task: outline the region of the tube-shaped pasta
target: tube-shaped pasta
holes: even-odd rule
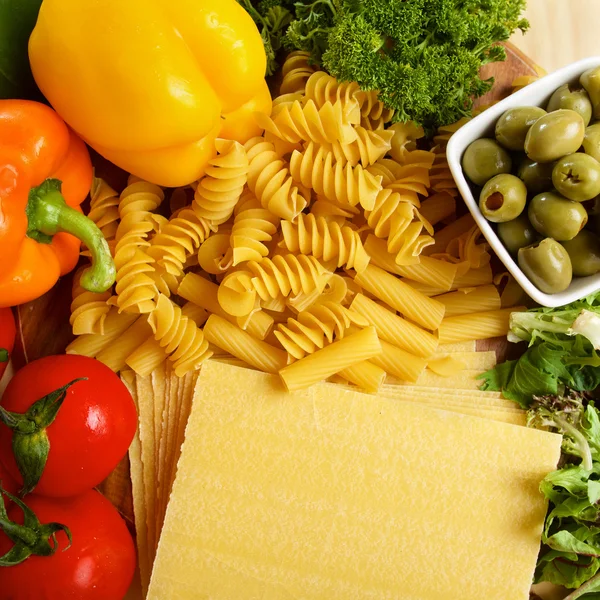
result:
[[[449,317],[481,312],[496,310],[501,308],[501,299],[497,289],[494,285],[487,285],[477,287],[471,290],[451,292],[450,293],[438,296],[434,299],[446,306],[445,317]]]
[[[279,245],[294,253],[298,252],[320,258],[326,261],[335,261],[335,265],[339,268],[344,266],[360,273],[367,267],[370,259],[363,246],[359,233],[348,225],[341,226],[335,222],[330,222],[324,217],[316,217],[311,214],[299,214],[296,223],[288,221],[281,221],[282,239]]]
[[[371,362],[383,369],[389,374],[394,376],[403,381],[416,382],[421,374],[425,370],[428,360],[405,351],[382,339],[380,339],[382,347],[382,353],[370,359]]]
[[[411,265],[398,265],[395,260],[395,256],[387,251],[387,242],[370,233],[365,243],[365,249],[371,258],[371,263],[389,272],[419,283],[450,291],[457,273],[457,268],[455,264],[427,256],[420,256],[419,263]]]
[[[393,275],[374,265],[368,265],[361,273],[357,273],[355,279],[360,286],[411,320],[424,328],[433,330],[437,329],[444,316],[445,308],[443,304],[437,300],[430,298],[419,292]]]
[[[204,334],[209,342],[248,364],[268,373],[276,373],[287,364],[287,353],[255,338],[240,328],[217,315],[213,314],[209,318],[204,327]]]
[[[406,320],[396,315],[362,294],[357,294],[349,308],[361,314],[375,327],[380,337],[394,345],[411,353],[423,357],[429,357],[435,352],[439,340],[429,332]]]
[[[258,311],[252,314],[249,319],[239,320],[225,312],[221,307],[218,301],[218,292],[219,286],[208,280],[194,273],[188,273],[183,279],[177,291],[178,295],[196,305],[201,307],[210,313],[215,314],[239,326],[247,331],[253,336],[261,340],[265,339],[272,330],[274,323],[274,318],[263,311]]]
[[[108,346],[96,355],[96,359],[103,363],[117,373],[125,367],[127,358],[140,346],[147,340],[152,337],[152,331],[145,317],[140,317],[137,321]]]
[[[287,389],[291,391],[308,387],[358,363],[369,359],[381,352],[381,348],[375,327],[368,327],[362,330],[335,342],[312,354],[282,369],[279,373]]]
[[[473,218],[470,214],[466,214],[447,226],[435,233],[435,243],[427,248],[424,252],[426,255],[441,253],[445,252],[448,246],[452,240],[468,232],[475,224]]]
[[[377,393],[385,382],[386,374],[385,370],[375,364],[371,361],[363,361],[338,372],[339,375],[364,390],[371,393]]]
[[[440,343],[450,343],[491,338],[502,336],[506,336],[509,330],[509,321],[511,313],[526,310],[524,306],[483,312],[445,318],[440,325],[439,332]]]
[[[164,349],[156,339],[150,337],[127,357],[126,364],[139,375],[143,376],[147,376],[153,373],[160,365],[166,361],[167,355]]]
[[[441,192],[431,196],[422,202],[420,209],[421,215],[433,226],[456,213],[456,201],[453,196],[445,192]]]

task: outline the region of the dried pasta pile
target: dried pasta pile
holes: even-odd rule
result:
[[[259,118],[264,134],[243,144],[221,138],[205,175],[192,187],[171,192],[168,211],[164,197],[170,193],[151,183],[130,178],[128,186],[118,194],[100,179],[93,182],[91,214],[109,242],[118,271],[114,291],[99,296],[84,291],[75,279],[71,321],[76,338],[66,351],[95,357],[116,371],[130,370],[147,377],[168,359],[177,377],[196,370],[210,357],[278,374],[290,391],[330,378],[376,393],[385,381],[416,383],[436,374],[447,376],[465,366],[444,354],[444,345],[504,335],[519,291],[510,283],[502,299],[492,279],[489,250],[470,215],[456,218],[456,190],[444,154],[448,138],[462,123],[441,129],[431,150],[418,149],[424,132],[410,123],[387,126],[392,116],[372,92],[363,92],[354,83],[342,83],[309,65],[304,53],[293,53],[283,67],[282,94],[274,100],[272,116]]]

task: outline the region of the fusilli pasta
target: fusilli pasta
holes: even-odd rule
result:
[[[310,63],[310,53],[303,51],[292,51],[286,58],[282,66],[282,83],[280,89],[280,95],[291,93],[303,93],[305,89],[307,80],[318,69]]]
[[[115,239],[118,226],[119,214],[119,194],[102,179],[94,177],[90,193],[91,197],[90,206],[90,210],[88,216],[100,229],[110,248],[114,255]],[[85,250],[82,254],[89,256],[89,251]]]
[[[111,296],[111,291],[109,290],[103,293],[96,293],[90,292],[81,287],[80,280],[82,274],[85,268],[81,267],[76,272],[73,279],[72,297],[70,322],[74,335],[93,334],[104,334],[104,322],[111,307],[106,303]]]

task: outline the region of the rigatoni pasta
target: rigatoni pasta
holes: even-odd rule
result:
[[[501,309],[501,300],[500,295],[497,289],[494,285],[483,285],[471,289],[461,290],[434,297],[436,300],[445,306],[445,316],[449,317],[481,312],[496,310]]]
[[[525,306],[513,308],[496,310],[445,318],[442,322],[439,329],[439,341],[443,344],[483,339],[502,336],[506,336],[509,330],[509,319],[512,312],[525,310]]]

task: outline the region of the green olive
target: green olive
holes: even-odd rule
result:
[[[580,78],[580,82],[588,93],[593,107],[593,114],[594,118],[599,119],[600,117],[600,67],[595,67],[583,73]]]
[[[585,153],[600,161],[600,123],[595,123],[586,128],[585,134],[583,142],[583,146]]]
[[[528,131],[535,121],[546,114],[546,111],[539,107],[518,107],[510,109],[503,114],[497,122],[495,128],[495,135],[496,139],[501,145],[509,150],[518,151],[523,151],[526,137]]]
[[[530,127],[525,140],[525,151],[528,157],[537,162],[550,162],[577,151],[580,147],[584,138],[585,126],[583,119],[580,114],[572,110],[561,109],[550,113],[540,118]]]
[[[545,236],[551,237],[559,241],[569,240],[575,237],[587,223],[588,217],[586,210],[580,203],[569,200],[555,192],[545,192],[534,197],[529,204],[528,211],[528,217],[535,230]]]
[[[593,199],[600,193],[600,163],[592,157],[583,153],[575,153],[564,157],[559,160],[554,167],[552,174],[552,181],[557,191],[567,198],[574,201],[581,202]]]
[[[485,218],[492,222],[499,223],[505,222],[514,219],[522,213],[525,207],[527,196],[527,189],[524,183],[516,176],[509,174],[501,174],[494,177],[487,182],[483,188],[480,195],[479,204],[480,209]]]
[[[503,148],[494,140],[487,138],[482,138],[471,143],[465,152],[462,161],[462,166],[463,170],[470,181],[477,185],[482,186],[490,179],[496,175],[503,173],[510,173],[512,166],[511,158],[507,151]]]
[[[497,233],[504,245],[511,254],[516,254],[519,249],[533,243],[537,236],[535,231],[525,214],[521,214],[519,217],[507,222],[499,223],[497,229]]]
[[[580,88],[565,84],[557,89],[551,97],[547,107],[547,112],[555,111],[561,109],[569,109],[579,113],[582,117],[586,126],[589,124],[592,116],[592,104],[588,94],[585,89]]]
[[[589,230],[584,229],[571,240],[562,242],[562,244],[567,251],[571,261],[574,276],[589,276],[600,272],[600,238]]]
[[[525,184],[528,190],[532,194],[536,194],[553,189],[552,178],[552,173],[555,162],[543,163],[535,162],[526,157],[521,163],[518,172],[518,176]]]
[[[563,246],[551,238],[546,238],[538,243],[518,250],[518,262],[519,266],[532,283],[543,292],[550,294],[563,291],[568,288],[572,280],[572,268],[569,255]]]

